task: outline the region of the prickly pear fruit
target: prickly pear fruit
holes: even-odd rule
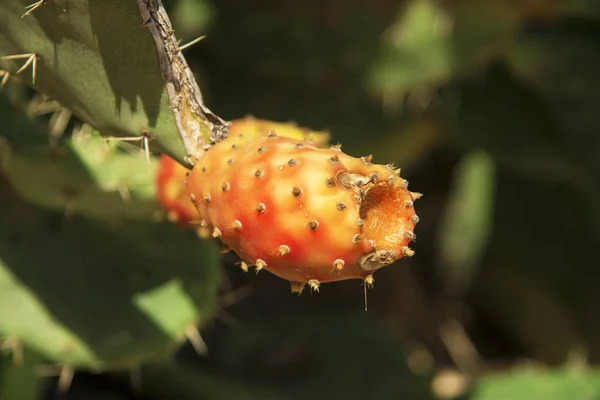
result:
[[[167,214],[167,218],[183,227],[191,227],[198,228],[199,235],[204,236],[204,228],[198,226],[199,216],[186,190],[184,182],[189,171],[186,167],[166,155],[161,155],[156,182],[156,197],[158,202]],[[305,139],[310,138],[317,147],[328,146],[329,134],[326,132],[315,131],[300,127],[292,122],[284,123],[267,120],[257,119],[251,116],[247,116],[231,122],[229,134],[234,137],[242,134],[247,139],[252,139],[268,133],[272,130],[285,133],[285,136],[297,139]]]
[[[194,221],[199,219],[197,211],[190,199],[185,186],[185,179],[189,170],[175,160],[163,154],[161,156],[158,171],[156,177],[156,197],[158,202],[166,213],[168,220],[184,227],[190,226]]]
[[[326,147],[329,143],[329,133],[325,131],[316,131],[306,128],[300,127],[294,122],[289,122],[285,123],[272,121],[268,120],[258,119],[252,116],[246,116],[246,117],[232,121],[229,131],[229,136],[238,136],[241,134],[247,139],[252,139],[260,135],[268,134],[272,130],[276,131],[279,136],[288,137],[301,140],[309,138],[316,147]]]
[[[416,238],[413,230],[418,220],[412,204],[421,194],[409,192],[407,183],[393,166],[371,164],[371,157],[354,158],[342,152],[339,146],[321,149],[306,141],[279,136],[272,133],[251,139],[241,136],[231,136],[213,147],[195,165],[187,178],[187,189],[204,225],[230,249],[240,257],[242,269],[254,264],[257,270],[264,269],[291,282],[293,291],[300,292],[307,282],[312,289],[318,289],[320,283],[355,278],[363,279],[371,284],[374,271],[414,252],[407,245]]]

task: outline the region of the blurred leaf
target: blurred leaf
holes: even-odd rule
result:
[[[374,88],[387,92],[405,93],[413,89],[437,83],[450,77],[455,67],[455,61],[451,43],[452,17],[433,0],[414,0],[409,2],[407,8],[403,10],[397,19],[385,34],[386,41],[382,56],[378,60],[371,75],[371,83]]]
[[[534,399],[553,400],[564,400],[568,399],[581,400],[595,400],[600,398],[600,371],[596,370],[584,371],[568,368],[546,371],[538,370],[517,370],[502,374],[498,374],[487,377],[478,382],[477,387],[469,398],[471,400],[530,400]]]
[[[62,211],[71,215],[80,214],[96,218],[113,219],[125,218],[150,220],[159,209],[155,199],[155,173],[157,166],[157,158],[150,158],[150,165],[138,147],[132,154],[121,149],[117,142],[107,143],[93,132],[65,136],[57,140],[55,146],[49,146],[50,135],[43,122],[27,116],[20,109],[9,104],[5,97],[0,94],[0,118],[3,122],[3,128],[0,134],[0,170],[20,196],[42,207]]]
[[[491,232],[494,207],[493,201],[495,193],[495,164],[489,155],[482,151],[475,151],[466,155],[456,168],[454,185],[444,215],[438,238],[438,244],[439,252],[448,287],[454,292],[462,292],[470,283],[476,268],[480,265],[483,253],[486,249]]]
[[[517,26],[509,6],[502,0],[489,0],[485,2],[462,1],[446,2],[439,2],[432,0],[411,0],[385,34],[382,53],[376,61],[369,77],[371,87],[386,94],[406,94],[414,90],[427,90],[444,83],[457,76],[473,72],[494,58],[502,55],[512,43]]]
[[[165,7],[168,7],[168,11],[174,27],[177,32],[178,38],[185,40],[191,40],[203,34],[207,33],[208,26],[214,17],[214,12],[212,3],[206,0],[178,0],[170,8],[165,2]]]
[[[134,221],[98,221],[78,217],[65,221],[63,214],[44,211],[23,202],[3,182],[0,192],[0,298],[0,335],[18,340],[53,362],[79,367],[98,368],[129,368],[144,363],[167,358],[186,338],[185,332],[191,325],[204,323],[213,317],[218,286],[220,281],[218,254],[210,242],[201,241],[191,232],[181,230],[169,223]]]
[[[17,354],[6,354],[0,358],[0,400],[37,400],[39,399],[43,378],[40,377],[36,368],[42,362],[42,358],[34,352],[24,349],[20,347]]]

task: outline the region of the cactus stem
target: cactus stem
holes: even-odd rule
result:
[[[192,345],[197,354],[202,356],[208,354],[208,349],[206,344],[195,325],[191,324],[185,330],[185,334],[188,339]]]
[[[198,43],[207,37],[205,36],[207,35],[203,35],[201,36],[196,38],[183,45],[179,46],[179,51],[182,51]]]
[[[39,56],[35,53],[27,53],[23,54],[19,54],[15,55],[5,56],[0,59],[5,60],[9,60],[26,59],[25,63],[17,70],[15,74],[19,74],[31,65],[32,67],[32,84],[35,84],[37,69],[37,62]]]
[[[24,7],[27,11],[20,17],[23,18],[27,16],[37,9],[45,4],[47,0],[39,0],[25,7]]]
[[[170,104],[174,114],[179,133],[182,139],[186,154],[183,161],[192,167],[212,145],[227,137],[230,124],[217,116],[204,105],[203,98],[199,87],[180,49],[169,19],[161,0],[137,0],[138,5],[144,26],[148,28],[154,40],[158,55],[161,73],[166,85]]]

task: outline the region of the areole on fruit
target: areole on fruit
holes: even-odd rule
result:
[[[295,292],[307,284],[315,291],[321,283],[355,278],[372,281],[373,272],[399,259],[415,254],[407,245],[416,238],[413,231],[418,220],[412,203],[421,195],[408,191],[408,182],[399,176],[399,170],[390,165],[373,164],[371,157],[354,158],[342,152],[340,146],[322,149],[308,142],[280,136],[273,131],[260,137],[248,139],[241,136],[233,136],[216,145],[197,163],[188,176],[187,189],[201,218],[217,233],[223,244],[234,251],[243,261],[242,266],[252,265],[270,272],[293,283],[292,287]]]

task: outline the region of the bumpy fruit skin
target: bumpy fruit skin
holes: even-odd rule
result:
[[[232,136],[211,148],[204,157],[197,162],[187,179],[187,189],[205,226],[242,260],[242,268],[253,265],[292,282],[292,289],[299,292],[306,282],[315,290],[320,283],[356,278],[371,282],[374,271],[400,258],[415,254],[407,245],[415,238],[413,230],[418,220],[412,204],[421,194],[409,192],[407,183],[391,165],[373,165],[369,157],[355,158],[343,153],[339,147],[320,149],[309,142],[280,136],[273,133],[251,139],[241,136]]]
[[[328,147],[330,135],[325,131],[316,131],[306,128],[300,127],[294,122],[276,122],[268,120],[258,119],[252,116],[246,116],[246,117],[232,121],[229,131],[229,136],[232,137],[242,135],[247,139],[251,139],[261,135],[265,135],[274,130],[280,136],[303,140],[308,138],[316,147]]]
[[[189,170],[168,156],[162,155],[160,161],[156,181],[156,198],[159,204],[166,213],[169,220],[183,227],[198,229],[200,236],[205,236],[203,227],[198,225],[199,217],[197,211],[190,199],[184,183]],[[294,122],[281,123],[268,120],[257,119],[251,116],[247,116],[243,118],[231,121],[229,136],[238,136],[242,133],[246,139],[250,139],[265,135],[274,130],[282,133],[286,136],[297,139],[304,139],[309,138],[317,147],[328,146],[329,133],[322,131],[315,131],[297,126]]]
[[[173,159],[165,155],[161,155],[160,161],[156,178],[156,198],[159,204],[167,214],[167,218],[172,222],[176,223],[182,227],[186,227],[194,225],[194,221],[198,221],[199,217],[196,209],[190,199],[185,186],[185,182],[186,176],[189,170]]]

